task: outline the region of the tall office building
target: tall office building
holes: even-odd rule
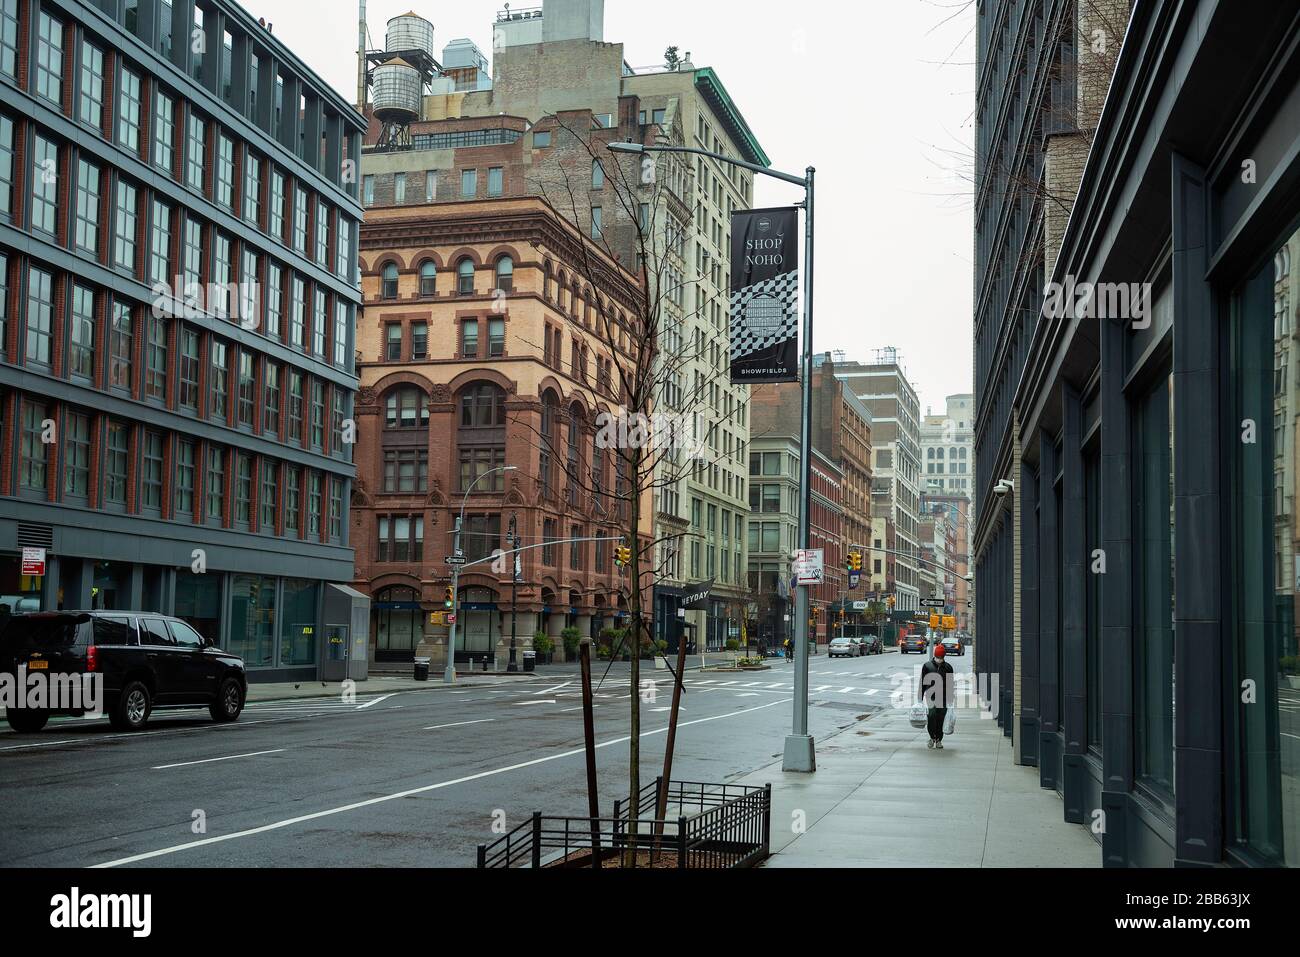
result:
[[[353,595],[329,584],[352,578],[348,512],[354,470],[344,433],[357,383],[353,368],[358,223],[362,212],[346,161],[359,157],[363,122],[356,112],[258,21],[229,0],[103,0],[0,0],[0,461],[0,589],[13,607],[144,610],[173,614],[246,661],[252,680],[308,678],[331,672],[330,649],[348,646]],[[23,575],[18,552],[26,546],[45,550],[44,576]]]
[[[940,494],[972,496],[974,481],[974,462],[973,433],[975,405],[973,394],[948,396],[944,414],[926,414],[921,427],[921,445],[924,462],[923,490]]]
[[[876,560],[884,558],[883,569],[893,560],[892,593],[896,600],[895,612],[911,611],[920,607],[920,565],[915,560],[919,553],[919,505],[923,484],[919,400],[903,368],[896,349],[880,349],[872,363],[848,362],[835,365],[835,375],[844,381],[870,413],[872,422],[873,547],[878,550],[863,559],[871,564],[874,577]],[[892,546],[873,543],[892,539]],[[883,529],[876,524],[883,520]]]

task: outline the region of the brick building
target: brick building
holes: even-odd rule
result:
[[[619,407],[619,366],[626,368],[637,279],[614,263],[543,199],[506,197],[465,202],[418,203],[371,209],[361,234],[363,317],[359,325],[358,480],[353,509],[357,588],[373,597],[375,658],[407,661],[418,652],[445,661],[446,627],[431,624],[429,612],[442,610],[456,519],[464,505],[463,547],[471,563],[503,548],[512,518],[525,547],[577,538],[621,538],[627,528],[629,480],[617,451],[596,443],[598,417]],[[513,623],[518,647],[527,648],[540,630],[557,639],[568,624],[591,636],[617,623],[627,606],[628,577],[613,565],[614,542],[584,542],[524,551],[513,611],[510,566],[472,565],[460,575],[458,656],[506,661]],[[589,288],[576,270],[593,261],[603,282]],[[609,316],[619,333],[612,349],[601,316]],[[643,536],[652,535],[647,494]],[[504,465],[519,471],[487,474]]]
[[[0,0],[0,326],[0,593],[21,607],[129,609],[172,613],[246,661],[254,680],[315,677],[331,647],[343,645],[351,617],[332,618],[336,583],[353,577],[347,517],[353,470],[343,431],[354,396],[353,344],[358,196],[343,174],[345,158],[359,155],[363,124],[353,109],[239,5],[223,0],[142,0],[131,4],[49,0]],[[19,575],[18,554],[23,545],[47,550],[46,574],[38,579]]]

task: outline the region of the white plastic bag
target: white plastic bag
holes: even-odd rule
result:
[[[923,703],[918,702],[913,704],[910,710],[909,721],[912,727],[919,729],[927,727],[928,713],[928,707]]]
[[[944,723],[943,732],[946,736],[955,733],[955,707],[949,707],[946,712]]]

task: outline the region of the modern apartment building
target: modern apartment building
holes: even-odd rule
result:
[[[675,357],[661,376],[660,409],[686,414],[705,454],[693,463],[674,459],[657,478],[655,520],[662,530],[653,563],[661,574],[654,601],[656,637],[674,640],[682,622],[691,624],[701,643],[720,648],[742,618],[747,594],[744,519],[747,508],[748,389],[728,382],[729,223],[731,211],[752,205],[752,174],[706,159],[693,163],[662,153],[631,221],[618,192],[614,154],[588,152],[585,143],[615,140],[697,146],[765,165],[768,159],[714,71],[684,62],[637,70],[627,64],[621,44],[604,40],[601,0],[546,0],[541,9],[500,12],[493,24],[492,63],[465,40],[444,47],[443,60],[461,65],[433,80],[408,123],[409,142],[381,147],[381,123],[374,118],[362,175],[367,205],[521,196],[540,195],[626,268],[639,272],[637,235],[648,235],[657,254],[646,264],[651,294],[663,309],[661,355]],[[709,607],[678,614],[691,584],[714,580]],[[694,521],[717,515],[713,528]]]
[[[843,381],[871,414],[873,462],[872,479],[873,520],[886,520],[885,538],[893,538],[892,554],[874,554],[864,559],[864,565],[869,561],[874,572],[876,558],[894,563],[894,579],[887,592],[896,598],[895,613],[919,609],[920,589],[920,565],[914,560],[919,554],[919,506],[923,483],[919,401],[915,390],[908,380],[896,350],[883,348],[872,363],[846,362],[835,365],[835,375]],[[873,541],[881,541],[880,528],[873,531]]]
[[[352,580],[349,510],[354,472],[344,422],[352,415],[357,233],[362,210],[346,161],[358,157],[364,124],[353,109],[243,8],[228,1],[0,0],[0,544],[0,592],[54,609],[134,609],[176,614],[202,635],[243,656],[254,680],[318,677],[357,640],[352,594],[330,584]],[[45,549],[45,575],[23,576],[18,554],[24,546]]]
[[[977,468],[978,670],[999,678],[998,715],[1020,763],[1037,767],[1041,785],[1061,794],[1063,819],[1089,828],[1105,866],[1295,866],[1300,860],[1297,580],[1294,562],[1297,422],[1295,256],[1300,225],[1300,131],[1288,106],[1300,97],[1300,15],[1294,5],[1148,2],[1110,7],[1118,33],[1098,23],[1098,3],[985,3],[979,9],[980,250],[977,271]],[[1016,78],[1054,90],[1091,149],[1072,172],[1054,168],[1035,99],[1015,101]],[[1068,185],[1069,222],[1052,225],[1061,204],[997,191],[1003,142],[1030,157],[1049,190]],[[1105,312],[1062,307],[1043,291],[1086,282]],[[1113,52],[1107,68],[1083,63],[1098,48]],[[1022,270],[1024,232],[1039,261]],[[1085,82],[1110,68],[1110,83]]]

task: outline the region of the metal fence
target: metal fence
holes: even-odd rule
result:
[[[613,818],[551,817],[537,813],[493,843],[477,847],[478,868],[555,867],[590,867],[618,865],[621,857],[636,867],[695,869],[749,868],[769,855],[771,824],[771,788],[670,781],[668,789],[668,810],[663,821],[654,818],[660,780],[641,788],[633,811],[632,800],[615,802]]]

